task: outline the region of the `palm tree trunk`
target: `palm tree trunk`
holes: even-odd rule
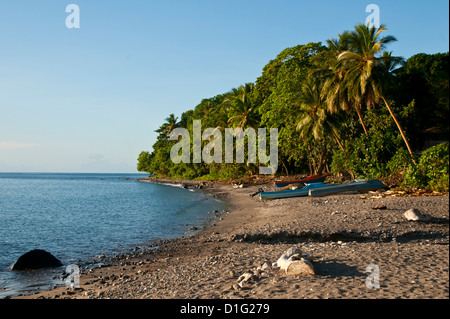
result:
[[[327,151],[326,149],[321,152],[318,166],[316,170],[315,174],[320,175],[322,174],[324,166],[325,166],[326,160]]]
[[[286,172],[286,176],[289,176],[289,172],[283,160],[281,160],[281,162]]]
[[[310,161],[308,161],[309,171],[310,171],[310,175],[313,175],[313,169]]]
[[[345,152],[345,150],[343,146],[337,136],[334,132],[332,132],[334,137],[339,145],[343,152]]]
[[[351,171],[349,171],[350,174],[353,180],[355,179],[355,176],[353,172]]]
[[[411,149],[406,137],[397,119],[389,105],[384,97],[385,96],[381,96],[390,113],[396,124],[401,134],[404,141],[411,156],[414,163],[415,165],[416,163],[414,156]]]
[[[369,137],[367,129],[362,118],[362,116],[360,111],[357,107],[356,110],[356,111],[359,117],[361,123],[363,127],[364,131],[367,137],[368,135]]]

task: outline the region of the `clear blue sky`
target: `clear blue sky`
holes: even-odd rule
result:
[[[266,64],[285,48],[310,42],[326,41],[364,21],[369,14],[365,12],[366,6],[373,3],[380,7],[381,21],[399,41],[388,48],[404,58],[423,52],[430,54],[449,51],[449,4],[447,0],[418,1],[411,0],[379,1],[344,0],[340,1],[266,0],[215,1],[209,0],[128,1],[80,0],[0,0],[0,171],[89,172],[135,172],[138,154],[143,150],[150,150],[157,137],[154,132],[171,112],[179,116],[182,112],[193,108],[203,99],[224,93],[241,84],[255,81]],[[66,6],[73,3],[80,7],[80,29],[66,29]]]

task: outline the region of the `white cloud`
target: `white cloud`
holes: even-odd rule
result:
[[[41,145],[35,144],[26,143],[8,142],[0,142],[0,149],[9,149],[22,148],[37,147]]]

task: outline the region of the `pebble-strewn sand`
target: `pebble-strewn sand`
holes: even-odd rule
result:
[[[419,298],[442,299],[449,298],[449,196],[414,197],[362,198],[361,194],[337,195],[319,198],[296,198],[261,202],[258,197],[250,197],[261,185],[242,188],[208,183],[203,190],[214,196],[228,199],[234,206],[229,212],[219,212],[217,224],[190,237],[161,243],[159,249],[135,253],[108,261],[109,266],[81,272],[81,289],[72,291],[64,287],[21,298],[94,298],[208,299],[221,298],[293,299],[344,298],[389,299],[393,298],[414,299]],[[266,262],[273,263],[288,249],[294,246],[315,257],[314,266],[317,275],[288,276],[277,268],[268,269],[238,287],[237,280],[243,273],[255,271]],[[416,208],[432,217],[430,222],[412,222],[405,219],[402,213],[411,208]],[[365,281],[369,275],[365,268],[370,265],[376,265],[379,270],[380,288],[368,288]],[[384,205],[386,209],[372,209],[377,205]],[[264,189],[271,189],[270,185],[265,185]]]

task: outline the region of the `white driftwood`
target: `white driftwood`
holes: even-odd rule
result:
[[[302,258],[302,259],[306,260],[310,262],[313,262],[314,260],[314,256],[313,256],[309,254],[303,253]]]
[[[312,263],[313,259],[313,256],[302,252],[299,248],[293,247],[288,250],[278,259],[276,263],[273,263],[273,267],[278,267],[282,270],[284,270],[287,275],[299,275],[303,274],[314,275],[315,273],[314,268]]]
[[[296,260],[291,262],[288,266],[286,270],[286,274],[289,275],[315,275],[315,272],[313,264],[309,261],[305,259],[300,259],[302,260]]]
[[[266,262],[261,266],[261,270],[264,271],[266,271],[271,269],[271,265],[267,262]]]
[[[289,265],[292,261],[300,259],[302,255],[303,254],[301,250],[296,247],[293,247],[289,249],[282,255],[281,255],[277,262],[273,263],[273,267],[278,267],[282,270],[286,270]]]
[[[243,281],[247,281],[251,279],[253,276],[253,274],[248,272],[246,273],[245,273],[239,277],[237,281],[239,282]]]
[[[251,280],[254,275],[253,273],[247,272],[240,276],[237,281],[240,288],[243,288],[247,283],[247,282]]]

